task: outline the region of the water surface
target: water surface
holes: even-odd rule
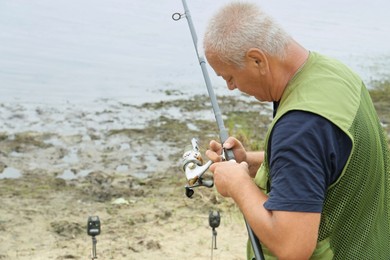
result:
[[[66,102],[88,103],[103,98],[122,100],[135,104],[169,98],[165,93],[175,91],[181,95],[206,94],[202,73],[199,67],[186,21],[174,22],[171,18],[172,13],[184,11],[180,0],[151,1],[119,0],[112,1],[96,0],[35,0],[1,0],[0,8],[0,102],[60,104]],[[275,0],[261,2],[264,8],[290,33],[307,48],[333,56],[345,62],[360,74],[365,81],[389,78],[390,58],[390,21],[388,13],[390,9],[390,2],[385,0],[337,1],[304,0],[288,1]],[[202,34],[210,15],[227,1],[187,0],[201,44]],[[209,69],[213,84],[218,93],[226,94],[223,81],[215,77],[213,72]]]

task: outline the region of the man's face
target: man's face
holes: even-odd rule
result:
[[[242,92],[254,97],[261,101],[272,101],[268,90],[268,86],[266,77],[260,73],[258,65],[255,60],[249,58],[245,60],[244,67],[239,69],[237,66],[228,64],[223,62],[215,55],[209,53],[206,54],[209,65],[213,68],[217,75],[222,77],[226,81],[228,89],[231,90],[237,89]]]

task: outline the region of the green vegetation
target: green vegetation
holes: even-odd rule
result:
[[[0,133],[0,142],[2,142],[2,146],[0,148],[0,152],[7,153],[14,151],[19,152],[24,152],[32,148],[30,147],[47,148],[51,146],[43,141],[50,138],[51,134],[47,134],[41,135],[39,133],[30,131],[31,132],[23,132],[11,135],[4,133]]]
[[[372,84],[372,89],[369,91],[374,104],[375,108],[382,123],[384,128],[388,134],[389,137],[390,135],[390,81],[374,81]],[[390,143],[390,137],[389,139],[389,145]]]
[[[264,146],[264,141],[268,126],[271,121],[270,117],[265,115],[261,115],[258,111],[254,111],[244,112],[239,111],[235,112],[230,112],[226,121],[226,126],[229,130],[229,135],[233,136],[240,140],[246,149],[254,151],[258,150],[262,150]]]

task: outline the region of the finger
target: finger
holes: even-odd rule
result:
[[[228,139],[224,142],[223,147],[223,148],[227,149],[231,149],[237,144],[238,140],[236,138],[232,137],[228,137]]]
[[[218,142],[214,140],[213,140],[211,141],[210,141],[209,145],[211,150],[216,151],[214,152],[218,152],[222,149],[222,145]]]
[[[248,168],[249,167],[247,162],[245,161],[243,161],[239,164],[243,167]]]
[[[240,165],[243,169],[244,167],[245,172],[249,175],[247,176],[250,176],[249,170],[249,166],[247,162],[245,161],[244,161],[240,163]]]
[[[205,155],[206,153],[206,155],[210,160],[214,162],[218,162],[221,161],[221,156],[219,155],[215,152],[210,150],[206,150]]]
[[[218,164],[219,163],[214,163],[210,165],[209,170],[213,173],[214,173],[216,168]]]

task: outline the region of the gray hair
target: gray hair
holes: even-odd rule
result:
[[[225,6],[214,15],[210,21],[205,33],[203,42],[205,52],[214,52],[221,61],[241,67],[243,66],[243,62],[246,52],[251,48],[257,48],[269,55],[284,58],[287,44],[291,41],[291,37],[268,15],[261,10],[257,5],[253,3],[234,2]]]

